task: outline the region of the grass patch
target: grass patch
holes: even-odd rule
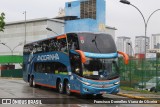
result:
[[[157,93],[148,91],[146,90],[137,89],[128,87],[121,86],[120,89],[128,91],[141,92],[139,93],[150,94],[160,94],[160,92]]]

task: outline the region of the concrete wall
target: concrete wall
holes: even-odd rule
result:
[[[14,22],[6,24],[4,32],[0,32],[0,43],[5,43],[7,46],[0,44],[0,55],[11,55],[11,50],[14,49],[15,47],[15,50],[13,52],[14,55],[22,55],[24,42],[25,40],[25,26],[24,22]],[[55,21],[51,19],[46,19],[38,20],[40,19],[35,19],[31,21],[27,21],[26,26],[26,43],[27,43],[43,39],[53,36],[55,36],[57,35],[50,31],[48,31],[47,32],[46,27],[49,27],[59,34],[62,34],[64,31],[64,22],[55,20]],[[23,43],[22,45],[18,45],[21,43]],[[11,49],[10,51],[9,47],[8,49],[9,46]]]
[[[55,21],[52,21],[52,20],[47,20],[47,27],[51,28],[54,32],[56,32],[56,33],[54,33],[50,31],[47,31],[47,35],[48,35],[48,37],[53,37],[53,36],[57,36],[57,34],[61,35],[60,34],[64,34],[64,22],[59,22],[59,21],[57,21],[54,19]],[[58,33],[56,34],[56,33]]]

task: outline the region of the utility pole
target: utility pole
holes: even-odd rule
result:
[[[23,12],[23,13],[25,16],[25,23],[24,21],[25,27],[25,33],[24,44],[26,44],[26,11]]]

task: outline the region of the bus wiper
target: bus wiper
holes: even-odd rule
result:
[[[108,75],[107,79],[109,80],[119,76],[119,74],[112,74]]]
[[[97,34],[94,39],[91,41],[94,42],[96,47],[99,52],[100,54],[101,52],[98,47],[97,44],[96,40],[97,36]]]

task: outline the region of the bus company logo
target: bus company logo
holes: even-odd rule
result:
[[[11,99],[2,99],[2,104],[12,104]]]
[[[59,56],[56,52],[56,54],[46,55],[39,55],[37,59],[37,61],[42,61],[55,60],[59,60]]]

